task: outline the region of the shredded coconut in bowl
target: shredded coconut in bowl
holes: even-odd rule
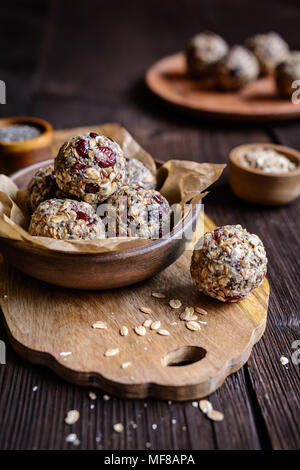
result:
[[[262,147],[256,147],[248,150],[240,159],[241,163],[246,167],[262,171],[266,173],[286,173],[292,171],[296,169],[297,165],[283,154],[280,153],[275,150],[271,149],[267,149]]]

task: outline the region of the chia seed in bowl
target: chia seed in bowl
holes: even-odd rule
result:
[[[29,124],[23,123],[25,124],[14,124],[10,125],[0,128],[0,141],[9,143],[10,142],[21,142],[27,140],[33,139],[40,136],[42,134],[42,130],[37,126]]]

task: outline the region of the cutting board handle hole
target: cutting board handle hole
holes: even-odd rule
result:
[[[195,346],[183,346],[169,352],[163,356],[162,361],[162,365],[172,367],[176,366],[177,367],[190,365],[197,362],[201,360],[206,356],[207,352],[204,348]]]

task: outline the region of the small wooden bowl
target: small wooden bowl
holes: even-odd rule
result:
[[[230,186],[235,194],[246,201],[262,205],[282,205],[290,203],[300,195],[300,152],[294,149],[284,146],[277,145],[269,143],[253,143],[241,145],[236,147],[230,152],[229,177]],[[272,149],[283,154],[292,161],[297,164],[297,168],[291,172],[281,173],[265,173],[260,170],[252,169],[245,166],[241,163],[241,157],[246,151],[257,147],[261,147],[265,149]]]
[[[51,148],[53,137],[53,129],[50,123],[42,119],[31,117],[8,117],[6,118],[0,119],[0,128],[10,125],[17,124],[30,124],[34,125],[42,130],[42,134],[36,138],[20,141],[5,142],[0,140],[0,173],[9,174],[18,170],[30,164],[47,159],[51,156]]]
[[[112,253],[90,254],[75,254],[51,251],[36,247],[26,242],[16,241],[0,238],[0,249],[5,258],[14,266],[25,273],[44,281],[60,286],[79,289],[109,289],[133,284],[151,277],[164,269],[178,259],[185,249],[186,236],[196,224],[199,211],[194,207],[186,217],[184,226],[171,231],[170,238],[155,240],[147,245],[132,249]],[[52,159],[25,168],[10,176],[20,189],[25,187],[38,168],[47,166],[53,163]],[[158,167],[161,164],[157,162]]]

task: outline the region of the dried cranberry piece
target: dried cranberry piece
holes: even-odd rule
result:
[[[89,134],[91,138],[95,138],[100,134],[98,134],[94,132],[90,132]]]
[[[217,241],[221,238],[223,233],[221,229],[219,228],[218,228],[214,230],[214,239]]]
[[[81,139],[77,141],[75,145],[76,149],[77,152],[79,156],[86,158],[88,155],[88,147],[87,142],[85,139]]]
[[[84,170],[88,168],[88,166],[84,164],[78,163],[77,163],[73,166],[77,169],[80,170]]]
[[[99,165],[103,168],[114,166],[116,162],[116,155],[114,151],[108,147],[99,147],[98,150],[97,155],[95,158]]]
[[[162,205],[164,202],[164,201],[160,195],[155,195],[153,198],[157,203]]]
[[[96,193],[98,192],[100,188],[98,184],[94,183],[89,183],[85,185],[85,192],[88,193]]]
[[[227,296],[225,297],[225,301],[230,302],[236,302],[240,300],[244,299],[244,296],[240,295],[241,296]]]
[[[77,211],[76,214],[77,218],[76,216],[77,220],[79,219],[82,219],[86,221],[89,220],[89,216],[85,213],[81,211]]]

